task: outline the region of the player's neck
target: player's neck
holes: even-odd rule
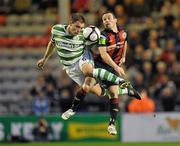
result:
[[[116,33],[118,32],[118,30],[117,25],[116,25],[112,27],[112,31]]]

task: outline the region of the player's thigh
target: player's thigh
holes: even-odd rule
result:
[[[81,70],[85,76],[92,76],[93,72],[93,65],[91,63],[87,62],[86,64],[85,62],[81,68]]]
[[[91,52],[87,50],[85,50],[85,51],[82,58],[79,60],[79,67],[81,71],[82,71],[84,75],[89,76],[91,76],[93,71],[94,66],[94,62]]]
[[[80,69],[78,64],[74,64],[76,65],[69,67],[71,68],[67,68],[66,71],[67,75],[81,87],[82,87],[83,84],[85,80],[85,76],[84,75]]]
[[[112,85],[111,86],[110,85],[108,89],[110,96],[110,98],[118,98],[118,85]]]

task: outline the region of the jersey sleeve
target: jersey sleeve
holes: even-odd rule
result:
[[[107,46],[108,39],[106,35],[102,33],[101,33],[98,46],[100,47],[103,46],[101,47],[106,46]]]
[[[51,30],[51,41],[54,42],[55,41],[55,37],[59,37],[59,36],[63,35],[65,30],[64,29],[65,25],[59,24],[57,24],[53,26]]]

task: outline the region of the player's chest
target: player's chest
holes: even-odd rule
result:
[[[127,36],[126,32],[122,31],[121,31],[117,33],[109,33],[108,36],[108,44],[107,42],[108,46],[112,46],[113,47],[108,47],[107,51],[110,51],[115,49],[119,49],[123,48],[126,40]]]

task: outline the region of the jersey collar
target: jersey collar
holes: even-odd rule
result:
[[[71,36],[72,36],[68,31],[67,29],[68,25],[65,25],[64,30],[65,28],[66,35]]]

